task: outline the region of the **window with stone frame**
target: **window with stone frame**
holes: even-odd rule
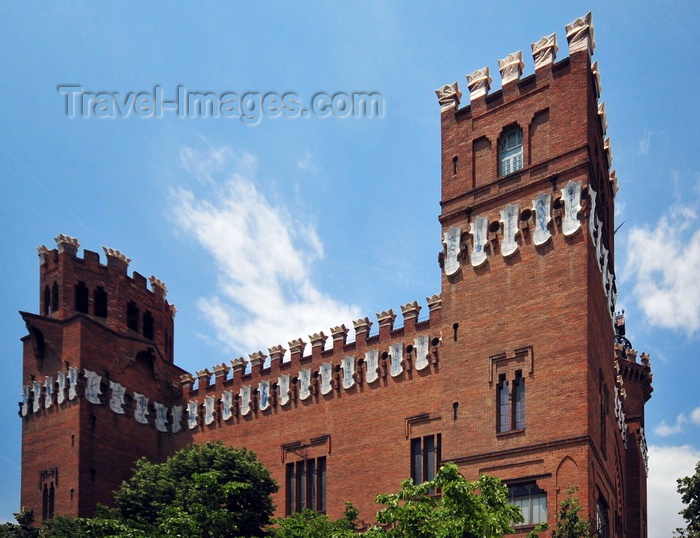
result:
[[[326,456],[321,457],[303,459],[298,461],[287,463],[286,468],[286,514],[290,515],[296,512],[300,512],[305,508],[322,513],[326,512]]]
[[[525,380],[520,370],[518,370],[510,384],[505,374],[500,374],[497,386],[497,433],[506,433],[512,431],[525,430]]]

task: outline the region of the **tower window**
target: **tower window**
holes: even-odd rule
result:
[[[503,134],[499,142],[498,149],[499,171],[499,176],[504,176],[523,169],[523,130],[516,126],[508,129]]]
[[[58,284],[55,280],[52,286],[51,299],[51,304],[50,313],[58,311],[59,307],[59,289]]]
[[[75,286],[75,312],[88,313],[88,308],[89,292],[84,282],[79,282]]]
[[[50,313],[51,301],[51,291],[48,285],[46,285],[43,294],[43,315],[47,315]]]
[[[139,310],[134,301],[130,301],[127,305],[127,328],[132,329],[130,330],[138,331],[139,325]]]
[[[499,378],[499,382],[497,386],[497,394],[496,398],[497,410],[497,433],[503,433],[525,429],[525,380],[522,376],[522,372],[516,371],[515,377],[510,385],[504,373]]]
[[[145,338],[152,340],[154,336],[154,320],[153,316],[149,311],[145,311],[143,318],[143,334]]]
[[[508,382],[505,378],[505,376],[501,376],[497,389],[498,426],[498,432],[501,433],[507,432],[511,430],[510,398]]]
[[[94,315],[98,317],[107,318],[107,294],[102,286],[98,286],[94,291],[93,295],[94,297]]]

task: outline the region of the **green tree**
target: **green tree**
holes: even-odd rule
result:
[[[686,507],[678,513],[686,520],[686,529],[676,529],[677,536],[684,538],[700,538],[700,461],[695,466],[695,474],[692,476],[681,478],[677,480],[677,491],[681,495],[682,501]]]
[[[275,509],[270,496],[279,489],[268,471],[249,451],[227,447],[219,443],[208,443],[201,445],[189,445],[161,464],[153,464],[144,459],[138,460],[133,476],[115,492],[115,508],[100,507],[94,518],[74,519],[58,517],[48,523],[42,536],[49,538],[86,537],[125,537],[129,538],[156,537],[218,538],[223,537],[262,537]]]
[[[39,536],[39,530],[32,526],[35,520],[33,510],[23,506],[20,511],[13,514],[17,522],[16,524],[8,522],[0,524],[0,538],[35,538]]]
[[[590,525],[588,520],[581,517],[582,506],[575,494],[578,488],[568,486],[565,499],[560,504],[556,527],[552,534],[552,538],[588,538],[590,531]]]
[[[355,530],[358,514],[357,510],[351,503],[345,502],[344,516],[340,519],[332,521],[327,516],[308,509],[285,518],[279,518],[273,521],[275,526],[270,528],[270,535],[274,538],[352,538],[358,536]]]
[[[386,506],[377,515],[377,521],[383,527],[373,527],[365,535],[370,538],[497,538],[513,531],[512,525],[524,521],[519,509],[508,502],[508,490],[496,478],[484,475],[480,476],[478,481],[470,482],[463,477],[455,464],[449,463],[441,467],[434,479],[419,485],[414,485],[411,480],[404,481],[399,493],[377,495],[377,503]],[[441,491],[439,497],[431,494],[437,490]]]

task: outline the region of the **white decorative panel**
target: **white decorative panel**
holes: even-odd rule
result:
[[[533,211],[535,214],[535,225],[533,235],[533,240],[535,245],[544,245],[551,237],[551,232],[549,228],[549,224],[551,221],[551,208],[552,196],[548,193],[539,193],[537,197],[533,201]]]
[[[206,396],[204,403],[205,416],[204,420],[206,425],[210,425],[214,420],[214,413],[215,401],[216,401],[214,396]]]
[[[517,251],[519,246],[516,237],[519,231],[519,225],[518,227],[520,208],[519,204],[507,204],[504,209],[500,211],[501,221],[503,228],[503,240],[501,246],[501,252],[504,257],[512,256]]]
[[[581,182],[574,182],[570,180],[561,191],[562,195],[562,200],[564,204],[564,214],[562,220],[562,232],[567,236],[572,235],[580,229],[581,225],[577,215],[581,209],[581,190],[582,186]]]
[[[259,400],[260,410],[267,410],[270,406],[270,380],[261,381],[258,386]]]
[[[101,404],[99,397],[101,393],[100,382],[101,384],[101,377],[94,372],[84,369],[84,375],[86,379],[85,397],[90,403],[97,404]]]
[[[44,404],[45,408],[51,407],[53,400],[54,380],[54,376],[45,376],[45,382],[44,386],[45,390],[45,397]]]
[[[322,363],[319,370],[320,375],[321,385],[320,390],[323,395],[330,393],[332,389],[331,381],[332,379],[333,367],[332,363]]]
[[[172,411],[172,432],[177,433],[181,430],[181,426],[183,410],[183,406],[177,405],[179,406],[173,406]]]
[[[114,412],[118,414],[126,414],[123,408],[126,389],[122,385],[113,381],[110,381],[111,396],[109,403],[110,409]]]
[[[343,370],[343,388],[348,389],[352,387],[355,383],[354,375],[355,371],[355,357],[351,356],[345,356],[342,361],[341,366]]]
[[[290,402],[290,385],[291,379],[289,374],[283,374],[278,379],[279,399],[280,405],[285,405]]]
[[[422,370],[426,368],[429,364],[428,354],[429,352],[429,336],[425,335],[420,335],[414,340],[415,360],[415,366],[416,370]]]
[[[41,406],[41,398],[43,390],[41,382],[37,381],[32,381],[33,405],[33,412],[36,413],[38,412]]]
[[[445,274],[449,276],[455,274],[460,268],[458,257],[460,251],[461,227],[450,226],[444,235],[443,242],[446,247],[446,253],[444,266]]]
[[[644,428],[640,428],[639,433],[640,434],[639,445],[642,457],[645,464],[645,467],[647,474],[649,470],[648,459],[648,447],[644,430]]]
[[[627,431],[625,414],[623,409],[622,402],[619,395],[619,387],[615,392],[615,396],[614,409],[618,424],[624,444],[625,448],[627,447]]]
[[[222,394],[222,419],[226,421],[227,420],[231,419],[233,415],[232,411],[233,403],[233,393],[230,391],[224,391]]]
[[[66,372],[57,372],[57,403],[60,404],[64,403],[66,396],[67,376]]]
[[[309,398],[311,394],[310,390],[311,382],[311,368],[300,369],[298,378],[299,384],[299,397],[301,400],[305,400]]]
[[[76,389],[78,381],[78,375],[79,369],[76,367],[68,367],[69,392],[68,396],[71,401],[75,399],[77,395]]]
[[[486,261],[487,257],[485,250],[485,246],[488,240],[488,217],[484,216],[478,216],[471,224],[471,228],[470,233],[473,237],[473,247],[470,256],[472,266],[477,267],[481,265]]]
[[[31,387],[28,385],[22,385],[22,395],[21,416],[23,417],[27,415],[29,411],[29,403],[31,391]]]
[[[167,432],[167,414],[168,410],[165,405],[154,401],[154,406],[156,417],[154,423],[157,430],[161,432]]]
[[[188,401],[187,406],[187,411],[188,415],[187,419],[188,429],[195,429],[198,424],[198,401]]]
[[[591,201],[591,207],[588,218],[588,227],[589,235],[593,244],[595,247],[598,239],[596,232],[597,227],[596,220],[597,193],[590,184],[588,190]]]
[[[603,247],[602,252],[602,260],[601,277],[603,288],[604,294],[605,292],[607,296],[609,283],[608,282],[608,270],[609,256],[609,252],[607,248]]]
[[[403,343],[399,342],[394,342],[389,348],[390,359],[391,359],[390,374],[393,378],[399,375],[403,372],[402,359],[403,361]]]
[[[137,422],[144,424],[148,424],[148,419],[146,418],[148,415],[148,398],[141,394],[134,392],[135,409],[135,413],[134,415]]]
[[[599,269],[602,271],[602,251],[603,247],[602,228],[602,223],[597,216],[595,217],[596,223],[597,234],[596,251],[596,258]]]
[[[371,383],[378,380],[379,376],[378,372],[379,360],[379,354],[378,350],[372,350],[365,353],[366,373],[366,379],[367,383]]]
[[[242,386],[239,393],[240,401],[240,410],[242,417],[250,413],[251,409],[250,405],[251,401],[251,386]]]

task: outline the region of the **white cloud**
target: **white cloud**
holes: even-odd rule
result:
[[[318,168],[313,161],[311,153],[307,151],[302,158],[297,161],[297,166],[300,170],[305,171],[317,172]]]
[[[642,138],[639,143],[639,155],[645,156],[649,154],[648,153],[650,147],[651,131],[646,130]]]
[[[309,268],[323,257],[323,245],[313,226],[293,217],[285,207],[272,205],[254,184],[256,159],[249,154],[237,155],[227,148],[215,148],[203,154],[186,147],[181,153],[182,166],[206,184],[207,195],[199,196],[188,188],[172,190],[173,214],[179,227],[194,238],[213,258],[218,272],[216,290],[212,295],[199,299],[198,306],[215,328],[219,340],[229,349],[243,355],[278,344],[286,345],[289,340],[324,330],[327,334],[329,326],[360,318],[360,312],[356,306],[340,303],[318,289],[311,279]]]
[[[667,328],[684,330],[690,337],[700,329],[700,237],[697,215],[691,207],[679,206],[672,207],[669,213],[661,218],[655,228],[633,228],[629,235],[625,273],[635,278],[634,295],[650,324]]]
[[[648,506],[649,538],[666,538],[671,536],[673,530],[683,526],[684,520],[678,513],[683,507],[680,496],[676,490],[676,479],[694,474],[694,466],[700,459],[700,451],[687,445],[679,446],[659,446],[649,445]]]
[[[683,424],[687,422],[687,419],[683,413],[680,413],[676,418],[675,424],[669,426],[663,419],[654,429],[654,433],[663,437],[679,433],[683,430]]]
[[[691,413],[690,415],[690,419],[695,425],[700,426],[700,407],[696,407]]]

